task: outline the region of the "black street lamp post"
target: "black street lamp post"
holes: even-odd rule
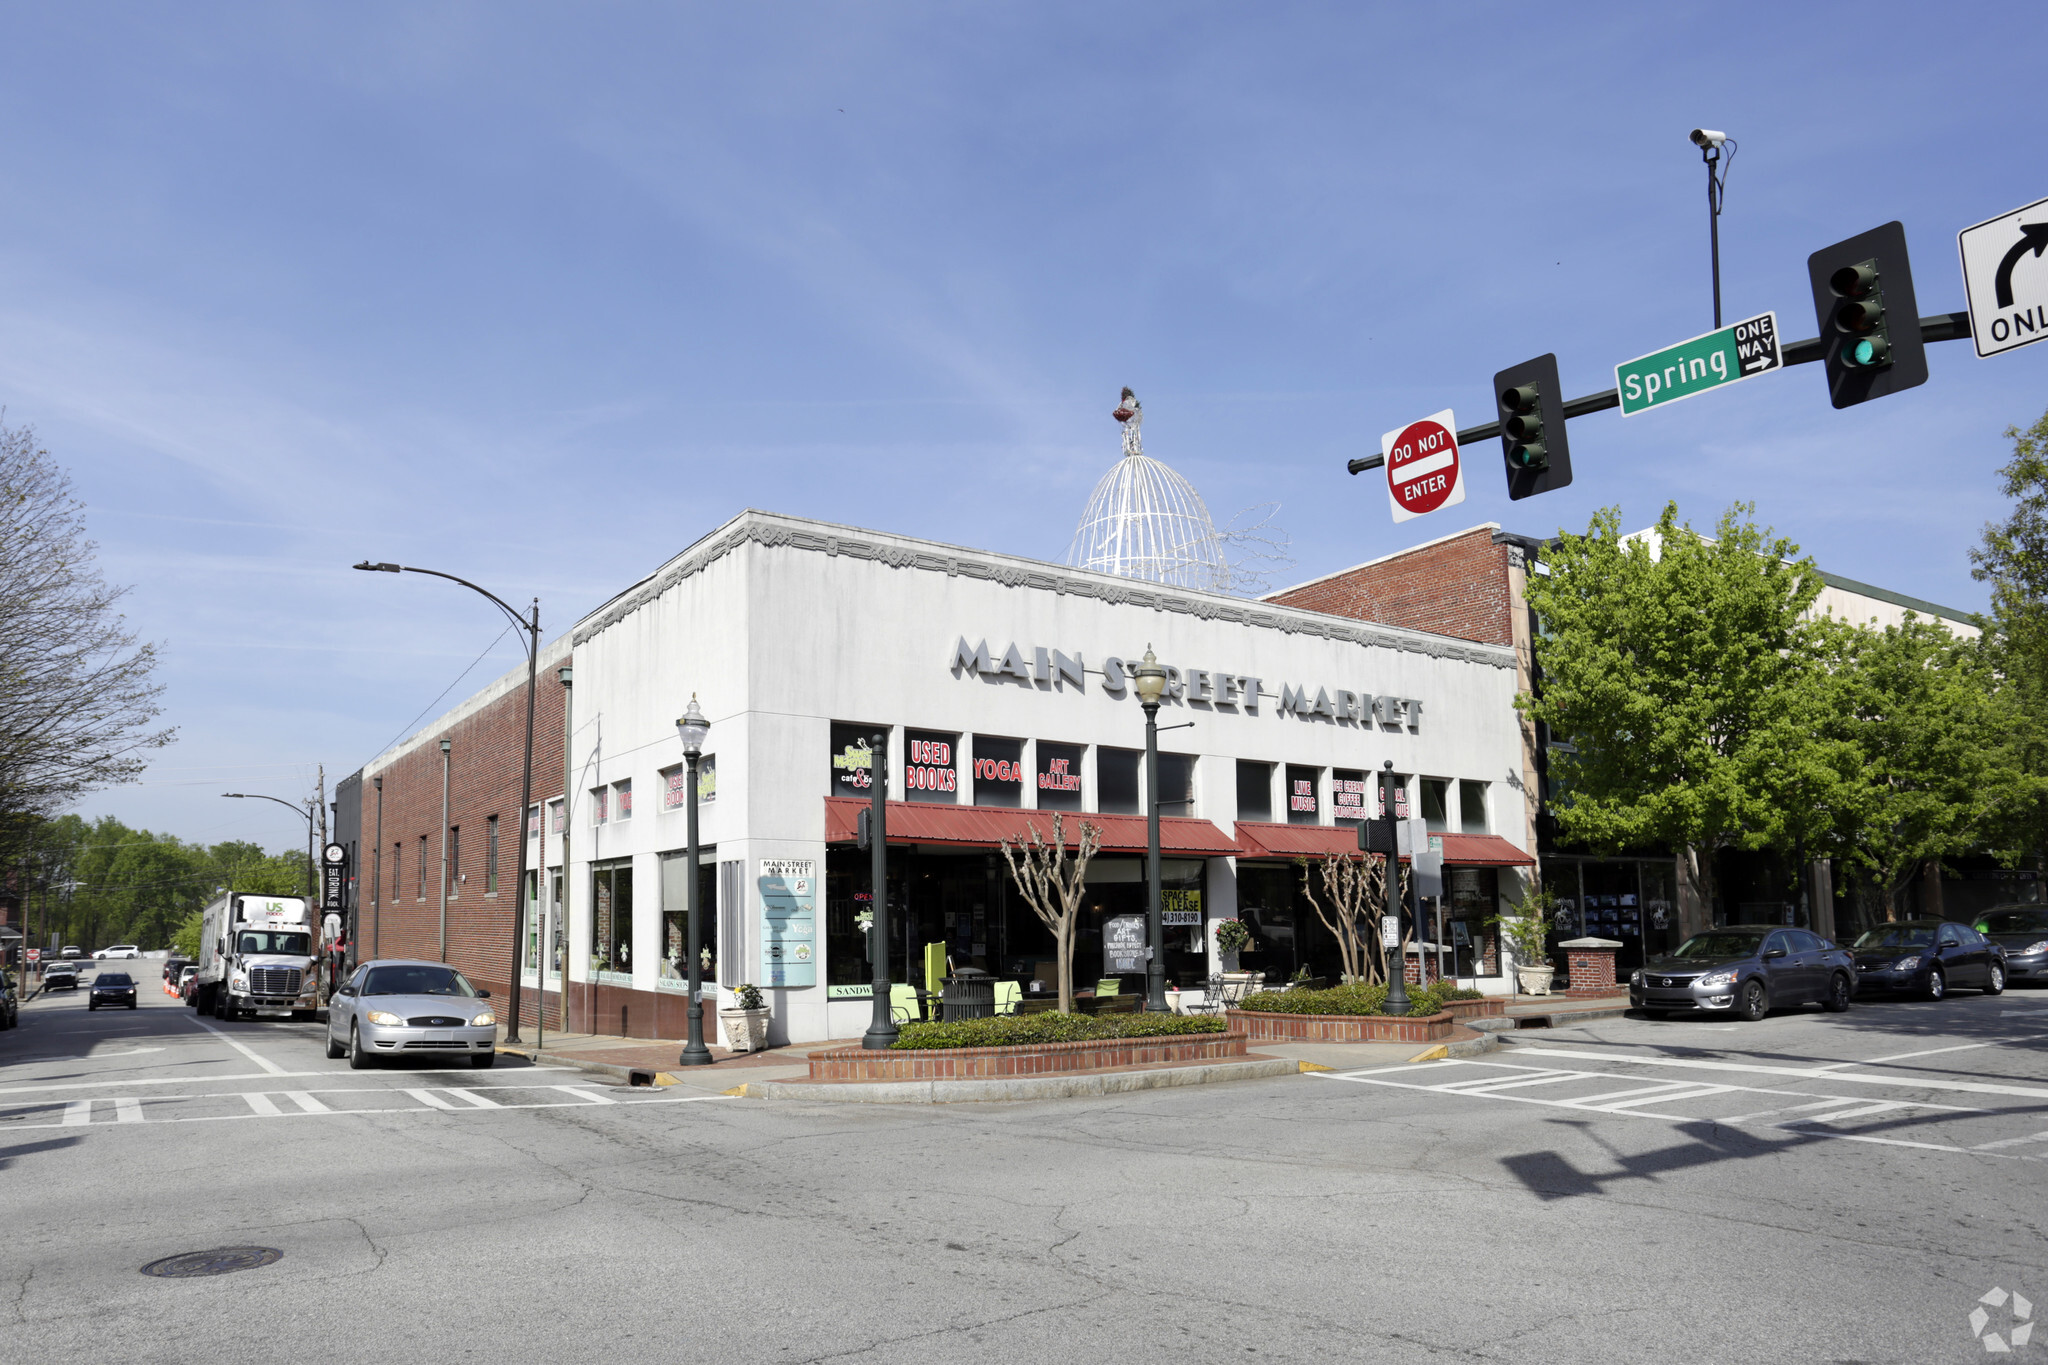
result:
[[[1387,916],[1393,921],[1393,957],[1389,969],[1389,985],[1383,1008],[1388,1016],[1406,1016],[1411,1005],[1405,987],[1405,954],[1401,931],[1401,899],[1399,891],[1400,868],[1397,836],[1395,848],[1385,854],[1384,902]],[[1382,808],[1390,818],[1397,810],[1392,759],[1383,763]]]
[[[1147,1011],[1164,1012],[1163,918],[1160,855],[1160,805],[1158,768],[1157,715],[1168,677],[1149,644],[1146,653],[1134,673],[1134,686],[1146,719],[1147,866],[1147,940],[1150,956],[1147,965]]]
[[[870,798],[869,827],[872,899],[869,935],[873,1005],[870,1024],[862,1040],[863,1049],[882,1050],[891,1047],[899,1035],[891,1009],[891,989],[889,955],[889,919],[887,899],[886,806],[888,771],[888,731],[877,731],[870,739]]]
[[[687,924],[685,951],[688,962],[687,1044],[678,1059],[681,1065],[708,1065],[715,1061],[704,1042],[700,939],[701,890],[699,872],[698,773],[703,743],[710,725],[700,710],[694,692],[683,716],[676,721],[686,763],[686,890]]]
[[[532,770],[535,702],[540,625],[537,598],[531,606],[530,617],[524,617],[499,597],[474,583],[451,574],[392,563],[364,561],[352,567],[358,570],[395,573],[410,572],[445,578],[490,599],[515,625],[527,634],[528,678],[521,798],[517,819],[518,851],[509,989],[512,1003],[506,1036],[507,1043],[520,1043],[526,903],[527,849],[525,827],[532,796]],[[538,994],[537,1008],[544,1008],[544,969]],[[566,890],[567,870],[565,865],[564,878]]]

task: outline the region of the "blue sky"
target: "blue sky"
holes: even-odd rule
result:
[[[1710,327],[1703,171],[1685,133],[1703,123],[1739,138],[1722,227],[1728,317],[1776,309],[1790,337],[1813,334],[1806,254],[1892,217],[1906,224],[1923,313],[1963,307],[1955,230],[2048,195],[2038,5],[655,5],[9,6],[0,16],[9,76],[0,86],[0,402],[69,465],[136,629],[164,646],[168,717],[183,733],[142,785],[96,796],[83,807],[194,838],[296,843],[287,812],[217,798],[227,787],[291,797],[370,758],[486,650],[451,701],[520,657],[488,605],[447,584],[348,571],[364,555],[447,569],[541,606],[549,634],[746,505],[1056,559],[1119,439],[1108,411],[1125,383],[1145,400],[1147,449],[1191,477],[1219,516],[1278,499],[1301,579],[1489,519],[1531,534],[1578,527],[1602,504],[1643,525],[1670,499],[1701,524],[1739,497],[1834,571],[1969,609],[1984,604],[1966,556],[1997,498],[2004,429],[2048,408],[2048,345],[1981,362],[1964,342],[1933,347],[1927,386],[1838,414],[1812,365],[1627,420],[1611,412],[1573,422],[1574,487],[1511,506],[1492,445],[1476,450],[1466,504],[1396,529],[1380,485],[1342,469],[1390,428],[1445,407],[1483,421],[1496,368],[1553,349],[1573,395],[1612,386],[1612,365]]]

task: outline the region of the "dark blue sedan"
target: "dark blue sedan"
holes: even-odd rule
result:
[[[1880,925],[1861,934],[1851,946],[1862,990],[1914,993],[1939,1001],[1954,987],[1975,988],[1992,995],[2003,993],[2007,982],[2005,949],[1964,923],[1919,918]]]
[[[95,977],[91,987],[88,1009],[96,1009],[104,1005],[124,1005],[131,1009],[137,1008],[137,989],[133,978],[125,973],[101,971]]]

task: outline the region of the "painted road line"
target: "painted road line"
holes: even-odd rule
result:
[[[479,1094],[469,1088],[446,1088],[446,1093],[466,1102],[476,1109],[493,1109],[506,1107],[499,1102]]]
[[[430,1090],[422,1088],[412,1088],[404,1091],[424,1105],[446,1111],[455,1111],[458,1107],[439,1097]]]
[[[2048,1141],[2048,1130],[2026,1136],[1995,1141],[1977,1145],[1970,1150],[1978,1151],[1991,1151],[2011,1147]]]
[[[1598,1061],[1628,1065],[1668,1067],[1794,1079],[1824,1079],[1834,1082],[1880,1085],[1893,1088],[1937,1090],[1949,1092],[2014,1096],[2048,1101],[2048,1089],[2040,1086],[2009,1086],[1978,1082],[1953,1081],[1924,1077],[1869,1076],[1817,1068],[1798,1068],[1671,1058],[1648,1058],[1608,1053],[1517,1045],[1516,1054],[1554,1058]]]
[[[300,1108],[303,1113],[320,1114],[332,1112],[329,1107],[309,1093],[301,1091],[280,1092]]]
[[[260,1092],[247,1092],[242,1096],[254,1114],[261,1116],[274,1117],[281,1116],[282,1112],[269,1096]],[[214,1098],[213,1096],[193,1098]]]
[[[1470,1080],[1449,1082],[1432,1088],[1473,1093],[1482,1093],[1491,1089],[1555,1083],[1601,1073],[1553,1069],[1540,1069],[1532,1070],[1517,1068],[1521,1075],[1491,1076]]]
[[[145,1121],[141,1110],[140,1101],[133,1097],[119,1097],[113,1100],[116,1112],[116,1122],[127,1123],[140,1123]]]
[[[155,1120],[148,1125],[155,1129],[177,1123],[206,1123],[266,1118],[305,1119],[324,1117],[359,1117],[369,1115],[439,1114],[456,1113],[475,1115],[488,1111],[472,1108],[424,1105],[345,1110],[329,1109],[322,1113],[296,1112],[280,1109],[273,1113],[213,1114]],[[603,1102],[614,1107],[628,1108],[651,1105],[689,1104],[734,1098],[723,1094],[699,1094]],[[494,1105],[492,1110],[501,1111],[595,1107],[587,1098],[573,1101],[554,1101],[538,1103]],[[10,1132],[75,1125],[88,1120],[69,1120],[67,1111],[67,1120],[48,1123],[26,1123],[10,1126]],[[2009,1157],[2005,1159],[2048,1159],[2042,1158]],[[74,1105],[91,1103],[87,1101],[73,1101]]]
[[[1772,1126],[1781,1127],[1812,1123],[1830,1123],[1908,1108],[1906,1103],[1893,1101],[1864,1102],[1855,1103],[1845,1108],[1783,1120]]]
[[[1724,1124],[1741,1124],[1783,1114],[1793,1114],[1814,1110],[1831,1108],[1848,1103],[1858,1102],[1848,1097],[1830,1097],[1813,1103],[1772,1109],[1718,1119],[1713,1121]]]
[[[555,1090],[582,1099],[588,1103],[596,1105],[614,1105],[620,1102],[586,1086],[568,1085],[549,1087]]]
[[[1823,1071],[1832,1072],[1842,1068],[1881,1065],[1921,1057],[1945,1054],[1988,1047],[2035,1041],[2046,1035],[2031,1035],[1996,1039],[1938,1048],[1926,1049],[1859,1060],[1834,1063],[1823,1067]]]
[[[187,1020],[197,1027],[213,1035],[242,1054],[268,1074],[273,1075],[285,1075],[285,1069],[277,1064],[261,1056],[225,1032],[195,1018]]]
[[[77,1126],[89,1124],[91,1120],[90,1112],[93,1101],[89,1099],[71,1100],[67,1105],[63,1116],[58,1126]]]
[[[1730,1093],[1736,1087],[1680,1082],[1666,1082],[1656,1086],[1643,1087],[1562,1101],[1575,1107],[1596,1108],[1606,1112],[1617,1112],[1626,1108],[1672,1100],[1699,1098],[1716,1094]]]
[[[298,1079],[351,1074],[345,1068],[310,1071],[285,1071],[274,1073],[240,1073],[194,1077],[148,1077],[57,1082],[46,1084],[29,1084],[0,1088],[0,1096],[94,1089],[123,1088],[144,1086],[209,1084],[252,1079]],[[536,1072],[562,1072],[577,1069],[564,1066],[519,1067],[519,1073]],[[424,1069],[403,1073],[411,1075],[452,1074],[458,1071],[466,1074],[470,1068],[453,1069]]]

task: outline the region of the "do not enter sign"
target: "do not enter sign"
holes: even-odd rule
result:
[[[1465,501],[1465,490],[1452,410],[1446,410],[1384,435],[1382,444],[1393,518],[1397,523]]]

